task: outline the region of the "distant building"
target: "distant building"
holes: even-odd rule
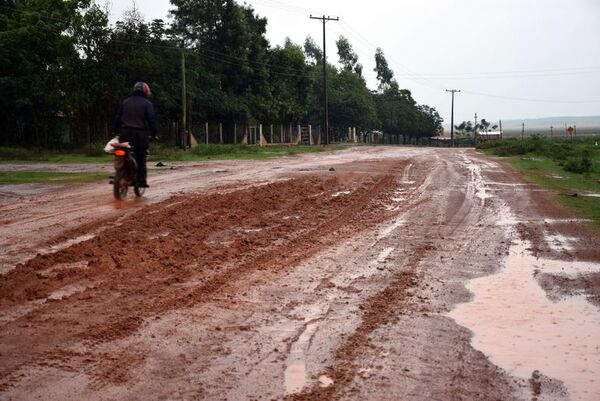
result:
[[[503,135],[502,131],[485,131],[481,132],[477,132],[476,135],[476,139],[481,140],[501,140]]]

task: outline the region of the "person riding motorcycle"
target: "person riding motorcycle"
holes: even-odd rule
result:
[[[150,132],[150,137],[156,139],[157,130],[153,105],[148,99],[151,95],[151,91],[148,85],[144,82],[138,82],[134,84],[133,95],[124,100],[120,105],[112,127],[114,134],[118,134],[120,142],[127,142],[134,147],[135,156],[137,164],[137,180],[140,187],[148,188],[146,177],[146,157],[149,144],[148,129]]]

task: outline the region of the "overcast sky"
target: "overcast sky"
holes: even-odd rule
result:
[[[341,22],[328,22],[327,27],[328,62],[337,62],[335,40],[340,35],[346,36],[354,47],[364,68],[364,74],[370,87],[375,89],[374,57],[375,47],[382,47],[400,87],[409,89],[418,103],[436,107],[448,125],[450,121],[451,96],[444,89],[460,89],[455,98],[455,121],[472,120],[475,113],[491,121],[540,117],[600,115],[600,0],[375,0],[356,2],[345,0],[246,0],[259,15],[268,18],[267,36],[272,46],[283,44],[287,36],[300,45],[308,34],[322,44],[322,24],[318,21],[309,19],[309,13],[339,17]],[[136,6],[147,19],[160,18],[167,19],[170,0],[136,0]],[[111,4],[112,20],[117,20],[132,3],[128,0],[116,1]]]

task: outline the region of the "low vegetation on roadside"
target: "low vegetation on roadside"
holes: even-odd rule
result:
[[[93,182],[108,178],[107,173],[93,172],[59,172],[25,171],[17,171],[13,172],[0,172],[0,185],[35,183],[54,184],[79,183]]]
[[[192,161],[228,159],[263,159],[296,154],[329,151],[343,149],[342,145],[337,145],[325,147],[321,146],[271,146],[261,147],[242,145],[201,145],[189,151],[185,151],[175,147],[158,144],[151,144],[149,161]],[[0,162],[9,163],[35,163],[39,162],[56,163],[104,163],[112,161],[112,156],[103,152],[104,144],[98,143],[84,149],[64,151],[29,149],[17,147],[0,147]]]
[[[535,136],[523,140],[515,138],[511,138],[501,141],[480,143],[477,147],[487,153],[503,157],[514,168],[524,174],[527,179],[538,184],[543,187],[556,192],[557,199],[565,206],[573,210],[583,217],[591,219],[600,228],[600,138],[589,138],[573,140],[552,139]]]

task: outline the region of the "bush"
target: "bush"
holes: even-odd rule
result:
[[[106,142],[92,142],[89,146],[85,148],[83,153],[85,156],[92,157],[97,157],[107,155],[104,151],[104,147],[106,146]]]
[[[568,158],[565,162],[563,166],[564,170],[575,173],[581,174],[593,171],[593,166],[592,161],[589,156],[589,152],[585,152],[581,157],[572,158]]]

